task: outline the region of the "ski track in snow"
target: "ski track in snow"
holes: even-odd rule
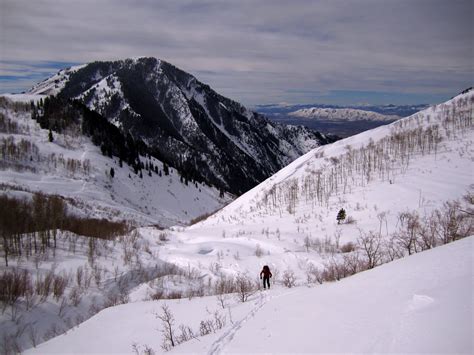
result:
[[[230,343],[240,328],[250,319],[254,317],[257,313],[272,297],[270,297],[263,291],[256,303],[256,306],[241,320],[237,322],[211,345],[211,347],[207,354],[210,355],[216,355],[221,354],[226,345]]]

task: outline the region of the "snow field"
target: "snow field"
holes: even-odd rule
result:
[[[389,263],[340,281],[310,288],[300,287],[291,290],[278,288],[256,294],[246,303],[229,302],[225,327],[217,333],[186,342],[173,349],[170,353],[206,353],[210,354],[231,353],[334,353],[338,352],[383,353],[472,353],[472,337],[473,291],[474,282],[472,270],[473,236],[450,244]],[[65,350],[81,353],[132,353],[132,345],[147,346],[157,353],[161,352],[162,326],[153,313],[159,312],[165,302],[176,319],[176,327],[180,324],[194,325],[219,308],[214,297],[203,297],[190,300],[178,300],[137,302],[107,309],[67,333],[28,351],[32,353],[59,353]]]

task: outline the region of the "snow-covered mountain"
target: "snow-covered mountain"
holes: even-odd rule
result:
[[[327,108],[313,107],[298,110],[290,113],[287,115],[302,118],[325,120],[338,121],[384,121],[389,122],[397,120],[401,118],[400,116],[392,115],[384,115],[376,112],[350,108]]]
[[[246,191],[311,149],[335,140],[306,128],[276,124],[235,102],[220,95],[191,75],[162,60],[151,58],[139,58],[110,62],[96,62],[60,71],[56,75],[33,88],[30,93],[39,94],[55,94],[65,98],[78,99],[113,123],[124,132],[142,140],[153,149],[155,155],[191,178],[214,185],[236,194]]]

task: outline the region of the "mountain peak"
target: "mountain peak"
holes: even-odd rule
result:
[[[142,141],[153,150],[158,158],[177,168],[189,179],[205,182],[236,194],[241,193],[251,188],[299,156],[320,145],[335,140],[303,127],[294,128],[270,122],[264,117],[249,110],[239,103],[219,94],[190,74],[165,61],[152,57],[139,57],[113,61],[99,61],[63,70],[33,88],[30,93],[58,95],[66,99],[79,100],[90,109],[105,117],[124,132]]]

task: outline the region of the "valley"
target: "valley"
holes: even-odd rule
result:
[[[87,137],[73,131],[53,132],[52,142],[48,131],[31,118],[31,104],[23,97],[16,102],[8,97],[2,100],[2,193],[12,199],[38,200],[35,193],[61,196],[67,203],[67,211],[79,217],[128,222],[128,232],[109,237],[96,238],[65,229],[33,229],[31,233],[9,235],[4,227],[3,252],[10,250],[8,267],[2,266],[2,286],[11,293],[3,298],[1,322],[3,352],[61,353],[66,347],[79,352],[209,352],[265,350],[258,345],[258,337],[281,334],[271,310],[293,305],[280,316],[290,320],[303,317],[302,326],[315,325],[319,333],[332,332],[344,313],[356,324],[364,324],[364,315],[353,310],[363,303],[372,310],[369,319],[393,330],[382,334],[377,345],[366,340],[354,346],[355,338],[345,348],[327,334],[325,342],[311,343],[282,340],[264,349],[335,351],[387,349],[398,352],[413,349],[427,352],[438,346],[465,351],[470,348],[468,290],[472,288],[472,274],[465,266],[472,262],[473,200],[472,172],[473,142],[473,90],[406,118],[309,151],[231,203],[232,196],[207,185],[190,181],[186,183],[173,167],[166,176],[163,162],[147,155],[138,156],[148,167],[136,171],[126,162],[120,167],[117,157],[108,157]],[[433,341],[441,329],[424,336],[430,318],[412,312],[428,307],[431,317],[444,320],[448,313],[466,329],[448,342]],[[394,299],[389,288],[371,304],[365,293],[373,287],[380,287],[391,278],[399,277],[393,285],[404,292]],[[302,307],[318,307],[326,302],[333,302],[323,320],[301,315]],[[273,274],[271,291],[262,291],[258,274],[263,265],[269,265]],[[441,258],[446,259],[436,279],[423,277]],[[176,343],[166,336],[166,313],[172,320]],[[354,294],[354,304],[341,305],[343,294]],[[188,227],[182,221],[211,213]],[[128,325],[114,331],[114,325],[127,318]],[[104,327],[109,330],[92,341],[91,336]],[[15,241],[31,246],[18,253]],[[374,317],[388,308],[393,317]],[[378,332],[375,328],[362,325],[360,332]],[[342,332],[352,333],[353,328],[345,322]],[[346,213],[342,221],[335,219],[342,208]],[[407,332],[418,335],[403,341]],[[31,241],[43,246],[33,251]]]

